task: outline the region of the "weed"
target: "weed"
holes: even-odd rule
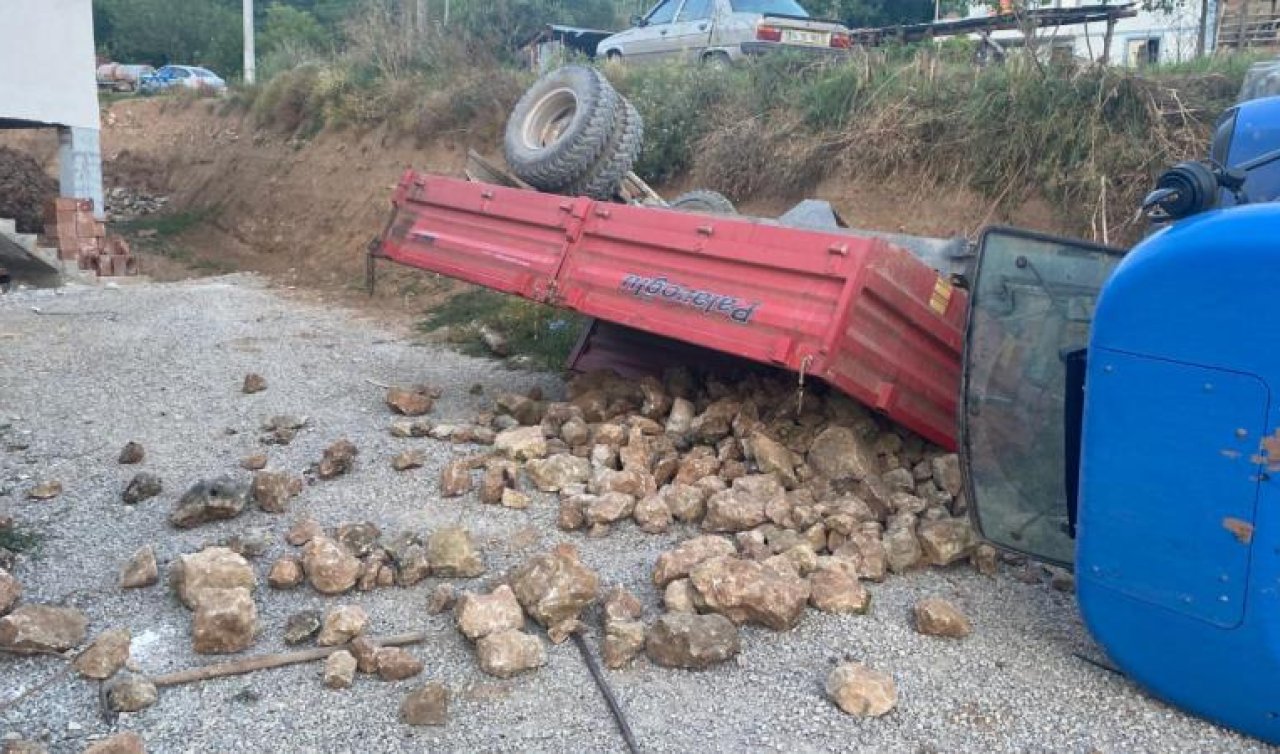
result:
[[[561,369],[577,340],[584,321],[581,316],[552,307],[486,290],[474,289],[458,294],[428,313],[419,328],[425,331],[434,331],[449,327],[449,340],[471,355],[483,355],[488,352],[478,338],[481,327],[490,327],[506,336],[511,355],[528,357],[534,367],[548,369]]]
[[[136,235],[140,233],[158,238],[167,238],[179,235],[198,225],[211,221],[219,214],[219,209],[214,206],[185,211],[145,216],[119,223],[115,226],[124,232]]]
[[[36,532],[17,526],[9,528],[0,528],[0,548],[18,553],[29,552],[35,552],[43,542],[43,536]]]

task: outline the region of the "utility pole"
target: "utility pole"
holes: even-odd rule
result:
[[[254,13],[254,0],[243,0],[243,23],[244,45],[244,80],[246,84],[253,84],[255,80],[255,66]]]

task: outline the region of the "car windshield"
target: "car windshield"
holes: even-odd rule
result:
[[[803,17],[807,18],[810,14],[798,3],[793,0],[731,0],[731,5],[734,12],[745,13],[770,14]]]

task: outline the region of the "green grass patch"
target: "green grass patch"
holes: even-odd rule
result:
[[[481,339],[480,330],[489,327],[506,337],[511,356],[525,356],[534,368],[553,370],[562,368],[578,338],[585,319],[579,315],[549,306],[481,289],[458,294],[428,313],[419,326],[422,331],[433,332],[448,327],[448,340],[465,353],[477,356],[492,355]]]
[[[216,207],[198,209],[145,216],[117,223],[115,227],[125,233],[141,237],[170,237],[179,235],[216,217],[219,211]]]

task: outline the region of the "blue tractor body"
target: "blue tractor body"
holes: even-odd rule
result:
[[[1079,604],[1087,627],[1114,663],[1149,692],[1189,711],[1272,743],[1280,743],[1280,504],[1280,326],[1280,220],[1280,96],[1236,105],[1219,121],[1210,164],[1184,163],[1163,176],[1147,207],[1168,223],[1129,252],[1011,230],[990,230],[983,239],[972,291],[961,416],[961,446],[974,522],[987,539],[1000,546],[1076,569]]]

